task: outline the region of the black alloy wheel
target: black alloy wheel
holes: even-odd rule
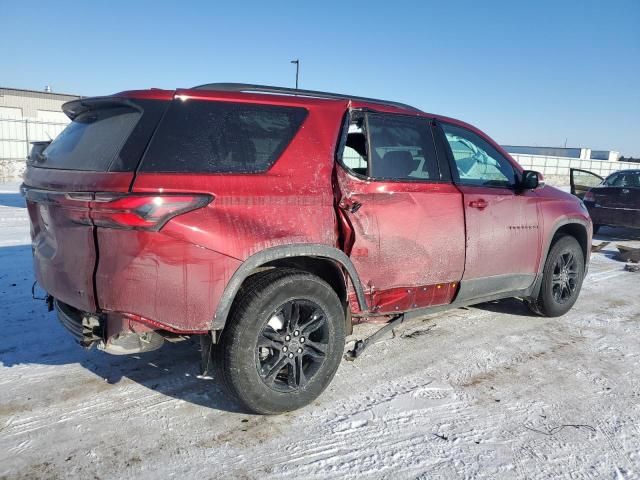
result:
[[[315,400],[327,387],[338,369],[344,352],[346,327],[344,305],[333,288],[326,282],[313,274],[292,268],[277,268],[254,274],[243,284],[223,332],[220,343],[214,350],[214,367],[222,379],[228,393],[252,412],[263,414],[276,414],[301,408]]]
[[[311,301],[302,299],[293,299],[279,307],[265,324],[258,339],[255,352],[257,369],[261,379],[269,388],[283,392],[304,388],[319,370],[326,359],[329,339],[329,332],[327,316],[320,306]]]
[[[532,311],[537,314],[550,317],[557,317],[565,314],[570,310],[578,298],[585,272],[585,252],[574,236],[564,235],[555,239],[547,255],[541,281],[538,296],[525,299],[527,304]]]
[[[578,287],[578,267],[573,251],[566,251],[558,256],[553,268],[552,285],[552,291],[553,297],[557,303],[562,304],[566,303],[570,298],[576,294]]]

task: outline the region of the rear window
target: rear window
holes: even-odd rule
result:
[[[176,100],[171,105],[159,127],[141,165],[141,171],[166,172],[236,173],[253,173],[267,171],[281,154],[295,135],[307,114],[304,108],[186,100]]]
[[[135,170],[152,134],[168,104],[168,101],[108,98],[95,98],[75,102],[89,109],[77,115],[71,123],[49,145],[36,160],[32,159],[30,165],[40,168],[108,172],[129,172]]]

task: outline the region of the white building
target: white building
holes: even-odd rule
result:
[[[59,134],[69,121],[61,109],[62,104],[68,101],[80,98],[80,96],[55,93],[48,91],[37,91],[7,88],[0,87],[0,181],[19,178],[25,167],[25,161],[30,149],[30,142],[53,139]]]

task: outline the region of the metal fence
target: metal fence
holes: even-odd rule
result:
[[[66,127],[67,123],[43,121],[29,118],[25,119],[0,118],[0,180],[5,179],[12,179],[20,175],[24,169],[26,158],[30,150],[30,142],[46,140],[52,140]]]
[[[556,176],[566,180],[568,185],[570,168],[585,170],[589,171],[603,177],[605,177],[614,171],[626,169],[640,169],[640,163],[599,160],[585,160],[562,157],[530,155],[514,154],[510,154],[523,168],[538,171],[547,176]]]
[[[0,180],[19,178],[25,167],[25,161],[30,149],[30,142],[54,139],[69,123],[43,121],[29,118],[24,119],[0,118]],[[564,157],[520,154],[512,153],[512,157],[524,168],[539,171],[546,176],[555,177],[555,181],[561,184],[568,184],[570,167],[590,171],[604,177],[615,171],[623,169],[635,169],[640,168],[640,163],[599,160],[586,160]],[[354,151],[350,149],[345,152],[344,162],[352,168],[364,167],[367,163]]]
[[[585,170],[592,172],[600,176],[605,177],[611,173],[618,170],[629,169],[640,169],[640,163],[612,161],[604,160],[583,160],[574,158],[550,156],[516,154],[512,153],[511,156],[525,169],[539,171],[545,176],[550,184],[565,185],[569,185],[569,174],[570,168]],[[350,149],[345,151],[343,159],[344,163],[351,168],[359,168],[366,167],[366,162],[354,151]]]

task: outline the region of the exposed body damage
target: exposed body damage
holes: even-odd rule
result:
[[[75,122],[42,153],[42,163],[29,165],[23,188],[31,218],[36,278],[53,299],[64,325],[80,334],[84,347],[97,343],[112,353],[142,352],[188,335],[203,335],[226,348],[242,315],[267,315],[254,304],[260,296],[281,299],[273,312],[257,336],[256,363],[273,391],[302,392],[291,408],[323,390],[309,379],[320,372],[337,368],[336,360],[325,360],[354,322],[400,320],[429,311],[511,296],[525,297],[538,312],[555,315],[563,312],[548,310],[544,272],[557,239],[572,237],[581,251],[568,242],[564,251],[577,263],[563,265],[560,298],[565,308],[575,300],[589,256],[591,221],[581,203],[542,183],[540,174],[524,171],[494,142],[471,125],[390,102],[314,92],[216,84],[193,89],[124,92],[108,97],[69,102],[64,110]],[[88,167],[72,153],[87,147],[81,142],[102,124],[110,135],[122,135],[121,148],[101,164]],[[288,409],[277,401],[265,408],[245,400],[251,409],[267,413]],[[278,284],[289,296],[268,289]]]

